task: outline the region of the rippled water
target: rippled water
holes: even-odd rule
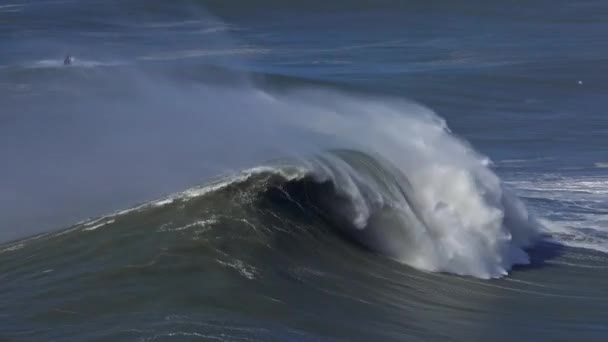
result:
[[[0,241],[0,339],[17,340],[458,340],[605,340],[608,335],[606,283],[608,227],[605,99],[608,7],[602,1],[518,1],[490,4],[484,2],[360,1],[92,1],[17,1],[0,5]],[[359,151],[329,157],[336,148]],[[62,64],[68,53],[75,58],[70,66]]]

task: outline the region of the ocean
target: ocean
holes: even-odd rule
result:
[[[608,341],[608,176],[608,4],[604,1],[452,1],[388,0],[368,1],[72,0],[2,0],[0,10],[0,341],[547,341]]]

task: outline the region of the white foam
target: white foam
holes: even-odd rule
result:
[[[158,337],[175,337],[190,338],[194,337],[207,340],[214,340],[225,341],[224,335],[218,336],[217,336],[210,334],[204,334],[196,332],[172,332],[163,335],[159,335],[154,337],[155,340]]]
[[[584,221],[578,222],[554,220],[550,221],[546,219],[543,224],[549,234],[551,234],[551,240],[563,245],[571,247],[581,248],[608,253],[608,239],[606,234],[599,234],[596,232],[604,231],[604,232],[608,231],[608,226],[606,221],[603,221],[603,226],[599,227],[592,221]]]
[[[608,253],[608,218],[608,178],[593,176],[577,176],[545,175],[543,177],[509,181],[510,185],[517,189],[518,193],[529,198],[554,201],[555,203],[552,207],[559,205],[563,208],[558,216],[551,212],[542,213],[548,216],[553,216],[552,221],[544,220],[543,225],[546,231],[554,241],[567,246],[590,249]]]
[[[162,227],[158,230],[161,232],[178,231],[180,231],[190,229],[196,227],[201,227],[203,228],[209,225],[214,224],[218,222],[216,218],[213,217],[205,220],[200,220],[186,225],[175,228]]]
[[[308,170],[301,168],[292,167],[290,170],[275,166],[259,166],[257,167],[251,168],[229,176],[226,176],[219,180],[205,186],[192,188],[182,192],[172,195],[173,199],[187,200],[203,196],[209,193],[220,190],[232,184],[246,181],[248,179],[252,176],[263,173],[272,172],[279,174],[286,179],[295,179],[304,176]]]
[[[524,180],[513,180],[508,182],[527,196],[541,195],[543,198],[549,196],[552,198],[561,198],[564,194],[568,196],[575,196],[602,195],[608,195],[608,179],[603,177],[565,177],[557,175],[545,175],[545,178]]]
[[[1,249],[0,250],[0,254],[4,253],[18,250],[23,248],[26,245],[23,243],[17,243],[19,244],[15,244],[7,246]]]
[[[173,203],[175,199],[173,198],[169,198],[161,200],[152,203],[153,206],[160,207]]]
[[[496,164],[502,166],[520,166],[523,164],[542,162],[553,160],[553,158],[549,157],[541,157],[537,158],[517,159],[505,159],[497,161]]]
[[[184,59],[195,58],[218,56],[241,55],[251,55],[269,53],[268,49],[249,47],[240,47],[242,48],[222,49],[193,49],[152,54],[138,57],[139,60],[150,61],[164,61]]]
[[[172,204],[176,201],[188,201],[222,189],[232,184],[242,182],[254,175],[267,172],[274,172],[280,175],[286,179],[295,179],[303,176],[307,173],[307,169],[292,167],[288,169],[275,166],[261,166],[252,168],[233,174],[224,176],[203,186],[194,187],[186,190],[169,195],[160,199],[148,202],[123,210],[119,211],[96,218],[85,220],[78,223],[73,227],[65,230],[53,235],[58,236],[64,235],[82,228],[83,231],[91,231],[115,222],[116,218],[136,211],[143,210],[153,207],[160,207]],[[210,219],[196,222],[189,226],[178,230],[186,229],[198,225],[203,227],[209,224],[215,223],[215,217]],[[162,227],[160,231],[171,230]]]
[[[68,65],[64,65],[64,59],[46,59],[32,62],[25,64],[25,68],[26,67],[34,69],[43,68],[72,68],[77,67],[88,68],[92,68],[104,66],[117,66],[124,65],[126,62],[112,61],[105,61],[85,60],[75,57],[71,57],[73,58],[72,63]]]
[[[230,31],[238,31],[242,29],[232,25],[220,25],[218,26],[210,27],[206,28],[202,28],[197,30],[192,31],[189,33],[200,34],[209,34],[220,33]]]
[[[99,224],[84,228],[83,231],[92,231],[107,225],[111,224],[115,222],[116,221],[112,219],[105,222],[103,222]]]
[[[197,26],[208,23],[208,20],[185,20],[181,21],[173,21],[155,22],[157,23],[152,22],[148,22],[140,24],[135,23],[131,25],[135,27],[144,28],[171,28],[187,26]]]
[[[488,159],[475,153],[468,144],[451,135],[444,121],[427,108],[399,100],[357,98],[329,92],[304,92],[284,97],[270,96],[271,100],[265,100],[274,107],[266,110],[292,114],[289,120],[319,133],[338,137],[347,146],[377,153],[391,162],[406,176],[410,183],[402,186],[411,189],[409,203],[384,199],[391,207],[403,209],[403,215],[410,216],[408,207],[413,204],[420,215],[421,224],[401,228],[409,231],[410,241],[402,241],[402,253],[398,260],[421,269],[448,272],[485,278],[504,276],[514,264],[524,264],[530,261],[523,249],[529,245],[537,234],[536,223],[521,202],[504,188],[499,178],[487,167]],[[354,219],[360,228],[371,212],[370,207],[381,195],[383,190],[377,189],[376,200],[360,199],[361,192],[342,176],[337,176],[344,181],[338,187],[351,198],[359,213]],[[347,176],[354,174],[345,167],[342,173]],[[359,179],[355,183],[367,182]],[[373,189],[374,184],[366,184]]]
[[[3,4],[5,5],[0,5],[0,13],[13,13],[20,12],[22,11],[25,4]]]
[[[243,261],[237,259],[229,261],[223,261],[216,259],[217,262],[223,266],[235,269],[237,272],[246,278],[252,280],[256,278],[256,268],[243,262]]]

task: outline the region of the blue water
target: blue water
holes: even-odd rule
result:
[[[454,1],[235,1],[16,1],[0,2],[0,242],[0,337],[11,340],[154,339],[357,340],[605,340],[608,335],[605,270],[608,266],[608,143],[605,90],[608,86],[608,4],[601,1],[510,1],[498,3]],[[304,158],[329,148],[371,149],[397,165],[431,160],[386,148],[384,137],[437,148],[437,164],[457,167],[441,177],[426,179],[411,164],[400,168],[419,193],[446,186],[458,221],[439,230],[448,237],[461,223],[479,233],[486,230],[466,223],[486,214],[470,198],[512,190],[519,198],[540,236],[526,251],[532,265],[507,262],[508,275],[490,281],[472,265],[432,267],[421,261],[388,259],[322,233],[321,241],[270,236],[271,252],[237,239],[248,227],[309,227],[313,219],[301,219],[290,206],[276,208],[242,201],[258,191],[257,185],[235,185],[243,195],[204,193],[198,202],[103,218],[100,225],[79,222],[129,208],[228,175],[282,158]],[[468,145],[502,182],[499,188],[479,185],[478,173],[451,147]],[[446,123],[454,141],[435,143],[425,127],[414,127],[427,112]],[[155,265],[139,273],[121,273],[127,264]],[[463,251],[486,250],[486,244],[466,241]],[[486,260],[508,259],[512,256],[498,251]],[[474,179],[479,188],[467,189],[463,180]],[[67,53],[75,58],[73,65],[62,65]],[[268,209],[278,218],[256,216]],[[19,241],[39,233],[48,234],[38,239]],[[337,120],[333,114],[352,116],[352,120]],[[439,243],[439,250],[453,252],[448,245]]]

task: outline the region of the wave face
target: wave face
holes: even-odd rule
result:
[[[271,340],[340,337],[349,339],[362,336],[391,338],[390,334],[371,329],[328,332],[286,319],[282,306],[321,316],[319,302],[332,301],[343,310],[351,301],[378,305],[367,314],[385,317],[396,304],[401,315],[424,308],[435,312],[453,301],[453,291],[466,293],[471,286],[483,292],[485,285],[474,278],[456,278],[444,291],[432,273],[417,273],[402,263],[426,271],[440,271],[483,278],[502,277],[512,265],[530,262],[524,250],[536,233],[521,203],[501,188],[497,178],[478,160],[474,169],[459,169],[464,176],[447,183],[435,179],[430,183],[419,184],[420,173],[409,176],[383,157],[352,150],[331,150],[308,158],[276,160],[268,165],[253,168],[114,214],[82,222],[64,230],[17,241],[0,248],[5,291],[33,304],[25,310],[16,302],[0,295],[11,315],[5,318],[11,328],[3,332],[10,337],[25,335],[35,339],[48,336],[48,328],[55,327],[53,337],[70,336],[89,337],[93,335],[109,339],[214,337]],[[438,336],[415,323],[411,327],[425,330],[407,336]],[[97,330],[100,322],[113,328]],[[299,329],[286,329],[279,324],[294,325]],[[378,300],[398,289],[394,297]],[[85,325],[73,324],[82,319],[90,321]],[[459,303],[468,307],[466,295]],[[427,303],[422,298],[439,296]],[[26,278],[33,284],[21,287]],[[356,319],[362,324],[369,318],[361,317]],[[483,183],[477,172],[487,178]],[[166,314],[185,311],[189,314]]]
[[[294,226],[299,227],[310,221],[322,223],[326,231],[335,233],[367,250],[389,257],[422,270],[445,272],[485,278],[505,276],[513,265],[530,263],[524,248],[530,246],[537,234],[537,225],[530,219],[524,206],[517,198],[502,188],[497,178],[478,161],[477,169],[458,169],[453,165],[431,166],[442,170],[437,178],[429,177],[430,170],[419,164],[410,178],[387,160],[360,152],[347,150],[336,150],[289,165],[258,167],[227,178],[218,183],[191,190],[154,202],[141,208],[147,212],[162,211],[162,206],[201,197],[197,200],[213,203],[215,199],[238,194],[221,209],[236,213],[228,216],[230,220],[249,222],[254,230],[274,232],[273,225],[265,221],[269,214],[279,220],[287,219],[297,211],[299,219],[290,218]],[[184,223],[178,230],[203,224],[208,229],[222,224],[212,207],[209,214]],[[79,230],[86,231],[115,224],[127,214],[117,214],[82,226]],[[455,178],[444,172],[454,172]]]
[[[321,144],[353,147],[363,152],[330,153],[316,159],[305,159],[307,181],[294,184],[289,183],[284,186],[298,192],[313,189],[308,206],[319,209],[324,217],[346,235],[365,247],[423,270],[439,271],[485,278],[504,276],[514,264],[525,264],[529,260],[523,248],[529,246],[536,233],[535,224],[522,204],[503,187],[499,179],[487,168],[487,159],[478,155],[465,143],[451,135],[444,122],[429,110],[418,105],[386,98],[362,99],[336,92],[302,91],[277,96],[256,88],[229,95],[256,114],[257,121],[281,131],[303,131],[308,136],[326,136],[332,139]],[[295,142],[282,136],[271,140],[278,141],[293,154],[291,147]],[[315,142],[324,141],[314,137]]]
[[[316,181],[319,192],[311,205],[323,211],[323,216],[345,235],[365,248],[423,270],[493,278],[506,275],[513,265],[528,263],[528,256],[524,250],[536,237],[538,224],[530,218],[523,204],[505,188],[498,177],[488,168],[489,160],[475,152],[467,143],[451,134],[444,120],[422,105],[396,98],[334,90],[328,87],[305,85],[277,91],[258,85],[254,81],[243,82],[226,71],[222,77],[235,79],[222,85],[210,84],[206,74],[203,80],[175,80],[174,70],[150,70],[126,65],[93,67],[92,74],[86,74],[76,65],[68,70],[78,88],[55,89],[53,80],[47,80],[53,91],[53,109],[58,112],[111,107],[111,115],[75,117],[70,124],[83,127],[82,131],[99,130],[100,143],[93,146],[107,165],[82,163],[82,170],[66,169],[64,174],[112,175],[118,162],[122,173],[147,174],[140,186],[150,186],[166,162],[175,165],[192,162],[204,154],[207,165],[216,165],[219,170],[238,169],[279,157],[301,160],[307,171],[307,179]],[[81,134],[72,138],[67,134],[67,142],[61,141],[49,150],[73,150]],[[110,189],[103,184],[89,188],[89,193],[102,193]],[[147,151],[130,162],[130,150]],[[108,92],[99,93],[99,83],[113,85]],[[323,153],[334,149],[357,151],[352,153]],[[63,71],[53,66],[46,78]],[[102,133],[107,129],[114,139],[106,140]],[[180,112],[178,121],[167,113]],[[159,97],[174,99],[170,102],[159,101]],[[23,77],[33,77],[30,68]],[[320,154],[324,156],[311,159],[307,156]],[[78,159],[79,150],[69,160]],[[65,186],[75,186],[70,178]],[[150,146],[154,147],[155,153],[148,152]],[[60,131],[66,129],[55,123]]]
[[[221,88],[204,85],[178,95],[184,107],[196,96],[205,97],[207,108],[221,108],[223,119],[210,122],[194,120],[191,124],[210,141],[227,132],[238,133],[242,138],[225,144],[247,150],[240,144],[256,139],[254,151],[269,149],[275,155],[284,155],[299,172],[297,176],[285,177],[283,167],[276,166],[248,178],[228,178],[226,187],[236,188],[247,198],[255,198],[264,194],[280,202],[288,201],[331,226],[333,231],[369,250],[392,258],[422,270],[468,275],[481,278],[491,278],[505,276],[513,265],[529,263],[525,250],[538,235],[538,224],[530,217],[524,205],[508,190],[488,167],[488,160],[478,154],[467,144],[450,133],[444,121],[427,108],[405,101],[383,97],[355,96],[326,89],[295,90],[280,94],[253,87]],[[240,108],[248,108],[249,121],[239,122]],[[263,127],[262,131],[248,129],[250,122]],[[238,213],[239,202],[225,204]],[[286,214],[278,208],[272,214],[280,218]],[[240,214],[237,219],[251,220],[250,215]],[[204,193],[212,201],[215,193]]]
[[[296,205],[318,215],[331,224],[333,229],[364,247],[380,254],[389,256],[419,269],[477,276],[483,278],[504,276],[513,264],[526,264],[530,261],[523,249],[529,246],[537,231],[522,203],[503,189],[497,179],[480,164],[478,169],[461,169],[453,165],[437,165],[427,166],[418,164],[417,170],[409,178],[399,169],[387,163],[355,151],[338,151],[309,161],[307,174],[294,180],[280,182],[263,191],[284,201],[291,201]],[[432,172],[440,173],[433,177]]]
[[[330,181],[335,190],[316,197],[314,206],[322,207],[332,222],[364,246],[388,255],[420,269],[470,275],[485,278],[502,276],[515,264],[527,263],[528,259],[523,247],[528,246],[538,232],[522,203],[503,187],[500,181],[487,167],[487,159],[478,155],[465,143],[451,135],[444,122],[426,108],[406,103],[391,103],[390,99],[361,101],[348,96],[335,94],[321,97],[305,95],[306,103],[302,108],[313,107],[305,116],[316,124],[310,129],[321,132],[331,132],[345,142],[376,155],[375,159],[355,154],[330,155],[312,162],[311,171],[317,181]],[[308,113],[319,113],[319,118]],[[304,103],[297,97],[296,103]]]
[[[286,1],[25,0],[0,6],[0,325],[0,340],[121,341],[191,340],[266,341],[514,341],[605,341],[608,322],[608,240],[605,142],[607,133],[605,57],[608,52],[606,6],[603,2],[539,1],[517,6],[495,2],[429,1]],[[69,66],[62,63],[68,54],[74,58]]]
[[[498,177],[487,168],[487,160],[476,153],[465,143],[451,135],[444,121],[422,106],[388,98],[357,98],[343,93],[315,90],[299,91],[278,95],[256,88],[245,88],[228,90],[212,87],[198,88],[203,96],[217,99],[220,103],[206,103],[213,108],[221,108],[228,115],[239,112],[236,107],[247,107],[252,116],[251,122],[263,123],[267,132],[252,132],[256,134],[270,134],[272,143],[277,142],[297,158],[300,142],[269,130],[299,132],[315,142],[316,146],[343,146],[359,148],[361,152],[340,151],[301,161],[306,171],[298,181],[283,180],[283,184],[274,184],[279,189],[283,189],[287,198],[294,197],[304,207],[315,210],[337,230],[366,248],[424,270],[445,272],[486,278],[503,276],[515,264],[525,264],[529,260],[523,249],[530,244],[537,231],[522,203],[504,189]],[[245,130],[235,125],[236,118],[224,118],[231,131],[241,132]],[[271,190],[242,187],[242,191],[248,195]],[[330,137],[331,141],[319,142],[318,136]],[[228,97],[235,105],[223,102]],[[224,129],[216,123],[214,129]],[[280,218],[283,213],[275,212]]]

